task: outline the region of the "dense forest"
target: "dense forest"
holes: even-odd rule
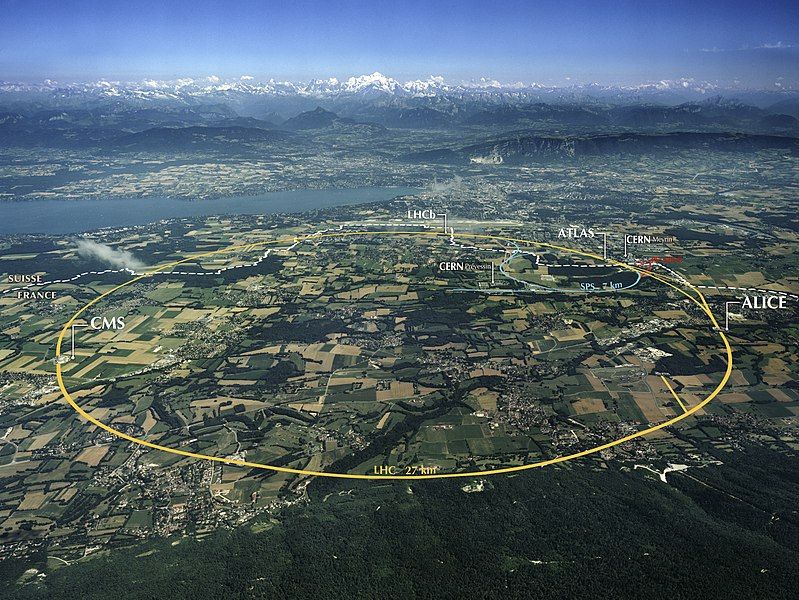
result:
[[[756,446],[724,457],[724,464],[669,474],[667,485],[647,471],[600,467],[591,461],[560,468],[549,468],[509,477],[489,478],[482,492],[466,493],[460,488],[469,481],[385,482],[320,481],[309,486],[310,502],[287,509],[277,521],[215,534],[203,540],[158,540],[51,571],[40,583],[16,584],[28,562],[0,562],[1,598],[159,599],[432,598],[606,598],[773,600],[796,598],[796,576],[799,572],[799,481],[793,457]]]

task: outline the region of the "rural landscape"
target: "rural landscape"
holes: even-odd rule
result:
[[[682,76],[632,82],[581,80],[529,82],[483,77],[393,77],[380,73],[306,79],[246,76],[29,78],[0,74],[0,594],[4,598],[601,598],[793,598],[799,563],[799,376],[799,87],[791,83],[796,45],[780,43],[683,51],[718,77]],[[732,59],[743,55],[784,75],[765,85]]]

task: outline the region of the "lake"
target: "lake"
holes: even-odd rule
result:
[[[395,187],[365,187],[350,189],[311,189],[271,192],[254,196],[222,198],[196,201],[170,198],[89,199],[79,200],[45,200],[18,202],[0,202],[0,235],[17,234],[63,234],[83,232],[101,228],[143,225],[167,219],[229,214],[260,214],[293,213],[329,207],[361,204],[386,200],[402,195],[418,193],[419,189]]]

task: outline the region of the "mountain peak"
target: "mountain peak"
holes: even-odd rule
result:
[[[388,77],[377,71],[369,75],[363,75],[349,78],[344,82],[343,86],[347,91],[360,92],[367,89],[371,89],[377,91],[392,93],[401,87],[400,83],[395,79]]]

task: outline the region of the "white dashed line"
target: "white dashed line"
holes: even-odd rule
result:
[[[799,295],[779,290],[775,290],[759,288],[745,287],[739,287],[720,285],[696,285],[697,288],[714,290],[719,291],[725,290],[732,291],[740,291],[761,293],[765,293],[788,297],[794,299],[799,299]]]
[[[142,274],[128,268],[108,269],[101,271],[87,271],[66,279],[59,279],[2,290],[0,294],[5,294],[34,287],[41,287],[54,284],[70,283],[84,277],[126,272],[134,277]],[[239,268],[256,267],[269,256],[273,249],[269,248],[257,261],[224,267],[214,271],[158,271],[149,275],[159,275],[213,276],[221,274],[226,271]],[[799,299],[799,295],[783,291],[750,287],[738,287],[722,285],[696,285],[695,287],[702,289],[752,292],[773,294],[788,297],[794,299]],[[347,227],[369,225],[375,227],[422,227],[429,230],[429,225],[419,224],[395,223],[374,223],[373,222],[340,224],[335,230],[342,231]],[[454,229],[451,229],[450,245],[463,249],[501,253],[506,253],[509,249],[489,248],[483,248],[476,246],[457,243],[454,238]],[[574,268],[606,268],[614,265],[600,263],[596,264],[539,263],[549,267]],[[296,237],[293,244],[285,248],[288,251],[295,249],[300,243],[334,230],[334,227],[320,230],[300,240]],[[685,284],[689,283],[684,276],[660,263],[654,265],[667,271]],[[522,253],[538,257],[536,253],[529,251],[518,251]]]

